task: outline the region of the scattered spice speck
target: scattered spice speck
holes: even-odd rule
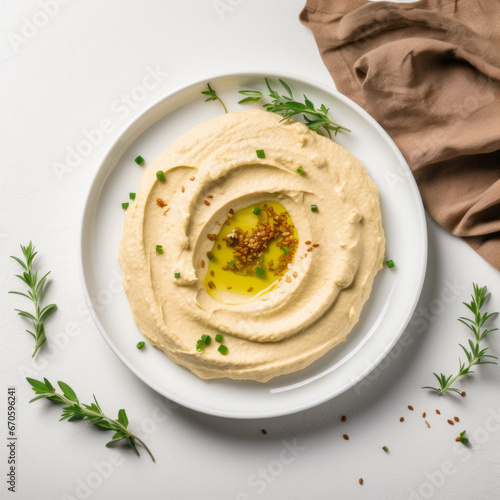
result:
[[[349,440],[349,436],[346,434],[344,434],[343,437],[345,440]]]
[[[441,413],[440,410],[437,409],[435,410],[438,415],[442,414]]]
[[[426,416],[426,412],[423,412],[422,417],[423,418],[427,417]]]
[[[267,435],[268,433],[266,429],[263,429],[261,430],[262,434]]]
[[[428,421],[425,421],[425,424],[427,428],[430,428],[430,425]]]
[[[455,422],[459,422],[460,421],[458,417],[456,415],[454,418]]]
[[[413,406],[409,405],[408,404],[408,409],[412,411],[414,410]]]
[[[364,480],[362,479],[364,478],[359,478],[359,484],[362,485],[363,485]]]
[[[346,422],[347,418],[346,415],[343,415],[341,418],[342,422]]]
[[[462,391],[461,396],[464,397],[466,396],[466,392],[464,391]]]
[[[450,425],[454,425],[454,421],[450,419],[447,420],[447,421]]]
[[[404,422],[404,417],[400,417],[400,422]]]

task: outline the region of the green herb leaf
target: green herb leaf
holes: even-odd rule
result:
[[[205,101],[205,102],[210,101],[214,101],[218,100],[220,102],[224,109],[225,113],[228,113],[227,109],[224,103],[217,94],[215,90],[211,87],[210,83],[207,83],[207,86],[208,90],[200,92],[204,95],[208,96],[208,97]]]
[[[33,331],[26,330],[35,340],[35,349],[32,355],[33,358],[39,349],[46,341],[44,323],[52,313],[56,312],[57,306],[53,303],[42,308],[41,304],[44,288],[47,282],[47,278],[50,271],[45,274],[42,278],[38,279],[38,271],[33,272],[33,262],[37,253],[34,246],[31,241],[27,246],[20,245],[24,259],[24,263],[19,257],[10,256],[21,265],[24,271],[22,275],[15,275],[28,286],[27,293],[12,291],[8,293],[20,295],[32,301],[35,309],[34,313],[29,312],[16,309],[19,315],[24,317],[31,321],[33,326]]]
[[[115,431],[112,441],[108,442],[105,446],[112,446],[118,441],[124,438],[128,439],[131,446],[137,454],[136,441],[140,443],[149,454],[153,461],[156,461],[150,450],[142,440],[127,429],[129,422],[124,408],[118,411],[118,418],[114,420],[104,414],[101,409],[94,396],[95,403],[88,404],[80,404],[76,394],[70,386],[62,381],[57,382],[64,394],[55,393],[55,389],[45,377],[43,382],[28,377],[27,380],[31,385],[33,390],[38,396],[32,399],[30,403],[39,399],[45,398],[56,403],[65,405],[62,410],[61,420],[75,421],[80,420],[88,420],[90,424],[99,429],[105,431],[111,430]]]
[[[480,343],[488,333],[498,331],[498,327],[482,331],[482,327],[485,321],[498,315],[498,312],[490,313],[481,313],[481,309],[490,296],[490,293],[486,294],[487,286],[480,287],[473,282],[473,293],[470,303],[462,302],[472,313],[474,317],[473,319],[462,317],[458,318],[459,321],[470,329],[474,336],[474,340],[468,339],[469,349],[460,344],[459,345],[464,352],[467,362],[462,361],[459,357],[459,369],[456,375],[451,375],[447,376],[442,373],[439,375],[433,373],[439,384],[439,387],[425,386],[421,388],[425,389],[429,389],[434,391],[441,395],[448,391],[452,391],[461,394],[461,390],[451,386],[458,378],[475,372],[471,368],[476,365],[485,364],[497,364],[497,357],[492,355],[486,354],[489,348],[487,347],[480,349]]]

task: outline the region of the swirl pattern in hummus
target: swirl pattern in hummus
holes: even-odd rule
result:
[[[134,202],[127,210],[119,253],[125,288],[136,323],[151,343],[164,351],[173,361],[186,367],[202,378],[250,379],[265,382],[276,376],[302,369],[344,340],[358,320],[363,305],[370,295],[374,276],[382,265],[385,245],[377,189],[361,162],[342,147],[293,120],[281,121],[279,116],[265,111],[254,110],[228,114],[199,125],[179,138],[146,169]],[[228,304],[217,301],[208,294],[203,284],[207,268],[199,265],[213,244],[206,234],[217,234],[230,209],[237,211],[263,200],[277,201],[288,211],[299,234],[299,248],[288,272],[291,279],[282,279],[274,290],[241,303]],[[214,344],[201,353],[196,350],[196,342],[204,333],[213,337],[222,332],[229,353],[221,355]],[[318,242],[319,246],[308,252],[306,241]],[[155,173],[165,171],[165,180],[158,180]],[[258,158],[255,150],[265,150],[265,158]],[[168,203],[164,208],[157,204],[158,197]],[[163,255],[156,252],[156,245],[163,245]],[[296,173],[299,166],[303,167],[306,175]],[[311,211],[311,205],[317,205],[318,212]],[[207,195],[213,196],[206,205]]]

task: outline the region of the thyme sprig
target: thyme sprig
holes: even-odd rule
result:
[[[227,109],[224,103],[221,99],[217,94],[215,90],[211,87],[210,83],[207,83],[208,90],[200,92],[204,95],[208,96],[208,97],[205,101],[205,102],[212,101],[216,101],[218,100],[220,102],[224,109],[225,113],[228,113]]]
[[[33,272],[33,261],[38,252],[35,251],[35,247],[31,242],[26,246],[20,245],[25,261],[15,256],[10,257],[15,260],[21,265],[24,270],[23,275],[15,275],[29,287],[26,293],[15,291],[10,291],[10,293],[21,295],[32,301],[35,307],[34,314],[19,309],[15,309],[19,315],[27,318],[32,321],[34,331],[26,330],[35,340],[35,349],[32,355],[33,358],[39,349],[46,341],[46,336],[44,326],[44,322],[58,307],[53,303],[42,308],[40,302],[50,271],[45,274],[42,278],[38,279],[38,271]]]
[[[453,391],[460,394],[461,390],[451,386],[458,378],[475,372],[471,368],[476,365],[485,364],[498,364],[496,356],[486,354],[488,347],[480,349],[480,342],[489,334],[498,330],[498,328],[482,329],[485,322],[499,314],[498,312],[491,313],[481,312],[482,307],[489,298],[491,294],[486,294],[487,286],[481,287],[474,283],[473,288],[474,293],[471,297],[471,303],[462,302],[473,314],[473,318],[460,317],[458,320],[470,329],[474,336],[474,341],[469,338],[469,350],[461,344],[459,344],[465,354],[467,361],[462,361],[459,357],[459,372],[455,375],[446,375],[433,373],[439,383],[439,388],[427,386],[421,388],[426,389],[430,389],[437,392],[441,395],[448,391]]]
[[[129,423],[126,413],[124,409],[119,410],[117,419],[113,419],[105,416],[94,395],[94,402],[89,405],[81,403],[73,389],[67,384],[61,381],[57,382],[62,392],[62,394],[56,392],[56,390],[46,377],[43,382],[27,377],[27,381],[31,384],[33,391],[38,395],[29,401],[30,403],[42,398],[58,403],[66,405],[62,410],[62,416],[60,421],[67,419],[68,421],[87,420],[98,429],[106,431],[111,430],[116,432],[106,446],[111,447],[122,441],[130,445],[138,456],[140,452],[137,450],[136,441],[140,443],[150,455],[151,459],[155,462],[155,458],[145,443],[127,428]]]
[[[331,139],[331,131],[336,136],[339,131],[343,130],[347,132],[352,132],[349,129],[331,120],[328,115],[329,109],[323,104],[317,109],[313,102],[304,94],[304,103],[296,101],[288,84],[280,78],[279,81],[287,93],[281,95],[271,87],[269,81],[266,77],[265,80],[269,93],[267,94],[254,90],[243,90],[238,92],[246,97],[238,102],[239,104],[249,102],[257,102],[266,97],[271,99],[271,102],[262,105],[267,111],[275,113],[283,117],[282,121],[297,115],[302,114],[308,128],[322,135],[324,135],[319,129],[323,129]]]

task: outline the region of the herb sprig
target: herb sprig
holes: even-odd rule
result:
[[[10,291],[10,293],[21,295],[32,301],[35,307],[34,314],[19,309],[15,309],[19,315],[27,318],[32,321],[34,331],[26,330],[35,340],[35,349],[32,355],[33,358],[39,349],[46,341],[46,336],[44,326],[44,322],[58,307],[53,303],[42,308],[40,302],[50,271],[45,274],[42,278],[38,279],[38,271],[33,272],[33,261],[38,252],[35,251],[35,247],[31,242],[26,246],[20,245],[25,261],[15,256],[10,257],[15,260],[21,265],[24,270],[23,274],[16,276],[26,284],[29,288],[26,293],[15,291]]]
[[[101,430],[109,430],[116,431],[111,440],[105,446],[110,447],[124,440],[139,455],[136,445],[136,440],[142,445],[149,454],[154,463],[155,459],[148,447],[141,439],[127,429],[129,422],[124,408],[119,410],[117,419],[112,419],[104,414],[97,401],[94,395],[94,402],[89,405],[80,403],[76,394],[72,388],[67,384],[61,381],[57,382],[62,392],[62,394],[56,392],[56,390],[46,377],[43,382],[27,377],[27,381],[31,384],[33,391],[38,395],[29,401],[30,403],[42,398],[45,398],[56,403],[67,405],[62,410],[62,416],[60,421],[67,419],[69,421],[88,420],[90,424]]]
[[[210,83],[207,83],[208,90],[200,92],[204,95],[208,96],[208,97],[205,101],[205,102],[212,101],[216,101],[218,100],[220,102],[224,109],[225,113],[228,113],[227,109],[224,103],[221,99],[217,94],[215,90],[211,87]]]
[[[433,373],[439,383],[439,388],[427,386],[421,388],[426,389],[430,389],[437,392],[441,395],[448,391],[453,391],[460,394],[461,390],[451,386],[458,378],[475,372],[471,368],[476,365],[485,364],[498,364],[496,356],[486,354],[488,347],[480,349],[480,343],[488,334],[499,330],[495,328],[482,330],[484,323],[491,318],[497,316],[498,312],[491,313],[481,312],[482,307],[489,298],[491,294],[486,294],[487,287],[485,286],[480,288],[477,284],[473,284],[473,289],[474,295],[470,295],[472,299],[471,303],[462,302],[472,313],[474,318],[461,317],[457,319],[473,332],[475,342],[469,338],[469,350],[461,344],[459,344],[463,350],[468,362],[462,361],[459,357],[459,370],[457,374],[447,376],[442,373],[439,375]]]
[[[257,102],[266,97],[271,99],[271,103],[265,103],[263,106],[267,111],[275,113],[283,117],[282,121],[297,115],[302,114],[308,128],[322,135],[324,135],[319,129],[323,129],[330,138],[333,131],[335,136],[339,131],[343,130],[347,132],[352,132],[349,129],[331,120],[328,115],[329,109],[323,104],[318,108],[311,102],[304,93],[304,103],[296,101],[288,84],[280,78],[279,81],[284,88],[287,95],[283,94],[281,95],[271,87],[269,81],[266,77],[265,80],[269,93],[267,94],[254,90],[243,90],[238,92],[246,97],[238,102],[239,104],[249,102]]]

